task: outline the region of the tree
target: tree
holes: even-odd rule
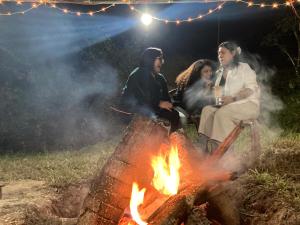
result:
[[[274,28],[272,32],[267,35],[264,39],[262,44],[268,46],[274,46],[278,48],[287,58],[293,68],[295,75],[294,81],[290,83],[290,88],[295,88],[300,86],[300,18],[298,13],[296,9],[292,6],[292,12],[290,11],[280,20],[276,23]]]

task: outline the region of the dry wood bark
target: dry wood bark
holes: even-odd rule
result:
[[[85,200],[79,220],[78,225],[98,225],[117,224],[124,211],[125,208],[129,206],[132,184],[133,182],[137,182],[141,188],[151,184],[152,175],[153,176],[149,160],[150,156],[157,153],[162,143],[168,142],[168,131],[163,127],[157,123],[149,119],[140,117],[136,117],[128,128],[124,137],[117,147],[115,151],[106,163],[100,172],[95,177],[92,183],[90,192]]]

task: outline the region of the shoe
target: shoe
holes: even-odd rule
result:
[[[203,153],[208,153],[207,148],[207,143],[209,138],[205,135],[200,133],[198,135],[197,144],[196,142],[197,147],[199,147]]]

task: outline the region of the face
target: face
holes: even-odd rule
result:
[[[155,73],[159,73],[161,70],[161,68],[164,62],[164,59],[161,57],[157,57],[154,62],[154,66],[153,69]]]
[[[226,66],[230,64],[232,61],[235,55],[235,52],[231,52],[231,51],[224,47],[220,47],[218,51],[218,57],[219,61],[222,66]]]
[[[210,66],[206,65],[202,68],[201,73],[201,79],[210,80],[212,75],[212,68]]]

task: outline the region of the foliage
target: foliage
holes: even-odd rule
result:
[[[262,43],[264,45],[277,47],[281,51],[291,64],[294,70],[295,77],[294,82],[290,82],[290,87],[295,88],[300,85],[300,20],[294,12],[289,11],[281,20],[277,21],[272,32],[267,35],[264,39]]]

